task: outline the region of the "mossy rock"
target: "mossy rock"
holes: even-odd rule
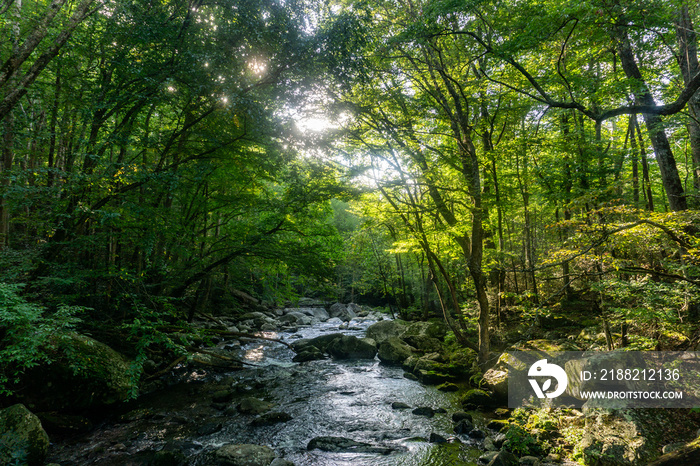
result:
[[[415,372],[416,377],[417,376],[421,383],[428,385],[435,385],[442,384],[448,382],[454,382],[455,378],[453,375],[445,373],[434,371],[419,370]]]
[[[59,411],[91,408],[110,405],[126,400],[133,389],[133,381],[130,375],[130,365],[124,357],[108,346],[89,337],[75,333],[67,333],[54,337],[55,357],[51,364],[40,366],[28,372],[26,378],[26,386],[20,393],[20,399],[31,408],[40,411]]]
[[[479,389],[474,389],[467,391],[461,400],[462,405],[466,407],[468,406],[491,407],[497,406],[499,403],[494,399],[493,394]]]
[[[366,337],[374,340],[379,346],[388,339],[393,337],[400,338],[406,331],[409,324],[402,320],[397,319],[393,320],[384,320],[371,325],[367,328]]]
[[[414,349],[402,340],[396,337],[390,337],[379,345],[378,357],[383,362],[387,364],[393,364],[400,365],[408,358],[413,355]]]
[[[39,418],[32,413],[22,404],[16,404],[0,411],[0,464],[6,465],[15,464],[40,465],[44,462],[49,446],[49,439],[41,424]]]

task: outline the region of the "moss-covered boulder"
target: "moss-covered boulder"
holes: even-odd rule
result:
[[[415,349],[407,344],[399,338],[395,337],[390,337],[379,345],[378,357],[381,361],[387,364],[400,365],[414,353]]]
[[[461,400],[462,405],[466,408],[475,407],[491,407],[498,406],[499,402],[496,398],[494,398],[493,394],[479,389],[473,389],[468,391],[467,391]]]
[[[49,445],[49,439],[41,424],[39,418],[32,413],[22,404],[16,404],[0,411],[0,464],[6,465],[15,464],[42,465],[44,461]]]
[[[367,338],[372,338],[379,346],[389,338],[396,337],[398,338],[404,335],[405,332],[409,325],[408,322],[398,319],[393,320],[384,320],[376,323],[368,327],[366,333]]]
[[[345,335],[332,341],[327,347],[327,351],[334,359],[373,359],[377,353],[377,349],[372,340],[368,339],[358,339],[357,337]]]
[[[108,346],[89,337],[75,333],[56,335],[54,345],[54,361],[50,364],[40,366],[28,372],[26,379],[27,385],[18,393],[21,400],[31,409],[38,411],[56,411],[84,409],[115,404],[127,399],[133,387],[129,362],[121,355]]]
[[[682,418],[682,413],[675,410],[650,409],[608,410],[590,410],[586,415],[583,437],[577,447],[580,451],[586,464],[594,464],[602,466],[614,466],[647,464],[661,455],[663,445],[687,436],[692,427],[692,423]]]

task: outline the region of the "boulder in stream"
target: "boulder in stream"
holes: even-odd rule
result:
[[[49,446],[49,439],[41,424],[39,418],[32,413],[22,404],[16,404],[0,411],[0,463],[5,465],[16,464],[40,465],[44,462]]]
[[[233,466],[269,466],[276,457],[276,455],[273,450],[266,446],[250,444],[226,444],[217,449],[213,455],[218,465]]]
[[[334,359],[373,359],[378,351],[369,339],[359,339],[353,336],[344,335],[332,341],[327,347],[327,351]]]
[[[307,448],[309,450],[317,449],[328,452],[343,452],[366,453],[389,454],[394,450],[392,448],[376,446],[363,442],[359,442],[343,437],[322,436],[320,437],[315,437],[308,443]]]
[[[390,337],[381,343],[379,346],[378,356],[381,361],[387,364],[394,365],[400,365],[408,358],[412,355],[415,349],[399,338],[395,337]]]
[[[329,311],[329,315],[331,318],[336,317],[346,322],[351,320],[358,316],[354,311],[356,305],[349,304],[335,303],[330,307]]]

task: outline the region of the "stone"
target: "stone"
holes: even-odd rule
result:
[[[133,389],[130,366],[125,358],[108,346],[89,337],[72,332],[58,334],[53,336],[56,356],[51,364],[42,364],[27,372],[25,376],[25,388],[18,394],[22,402],[31,409],[38,411],[61,411],[87,409],[112,405],[126,400]]]
[[[327,357],[315,347],[309,347],[311,348],[306,348],[302,351],[297,354],[293,357],[292,361],[300,363],[305,362],[316,360],[321,360]]]
[[[437,389],[444,392],[455,392],[459,390],[459,388],[456,384],[447,382],[437,386]]]
[[[498,405],[498,401],[494,399],[492,394],[482,390],[478,389],[472,389],[465,393],[461,401],[463,406],[472,405],[482,407],[490,407]]]
[[[394,451],[390,448],[374,446],[363,442],[357,442],[348,438],[340,437],[323,436],[321,437],[315,437],[308,443],[307,448],[309,450],[317,449],[328,452],[343,452],[366,453],[388,454]]]
[[[418,381],[418,377],[415,375],[409,372],[404,372],[403,377],[409,380]]]
[[[506,431],[509,425],[509,421],[507,420],[491,420],[487,425],[486,427],[497,432],[501,432]]]
[[[330,308],[328,313],[331,318],[336,317],[346,322],[347,322],[358,316],[353,310],[355,308],[341,303],[334,303]]]
[[[273,463],[270,463],[270,466],[295,466],[294,463],[288,460],[281,458],[276,458],[276,459],[271,462]]]
[[[329,345],[335,340],[344,336],[342,333],[332,333],[323,335],[310,339],[301,339],[296,341],[291,344],[293,350],[298,353],[304,350],[312,347],[325,354]]]
[[[519,459],[519,466],[539,466],[541,465],[541,461],[537,457],[531,456],[524,456]]]
[[[212,422],[208,422],[201,425],[197,428],[197,434],[201,436],[210,435],[220,431],[224,426],[220,423]]]
[[[412,355],[415,350],[398,337],[391,337],[379,344],[378,356],[381,361],[390,365],[400,365],[408,358]]]
[[[328,345],[327,351],[334,359],[374,359],[377,352],[376,347],[364,339],[359,339],[354,336],[347,336],[345,335],[334,340]]]
[[[387,340],[392,337],[400,338],[404,333],[408,326],[408,322],[397,319],[395,320],[386,320],[375,323],[368,327],[366,332],[366,336],[373,339],[380,345]]]
[[[485,451],[498,451],[501,449],[495,445],[493,441],[492,437],[486,437],[482,445]]]
[[[678,427],[684,423],[675,410],[650,409],[610,410],[596,409],[586,413],[583,439],[579,443],[579,447],[587,464],[596,464],[602,466],[619,466],[633,464],[647,464],[657,457],[661,447],[678,435]]]
[[[232,466],[269,466],[276,456],[273,450],[266,446],[250,444],[227,444],[222,446],[215,451],[214,455],[221,465]]]
[[[284,412],[270,412],[261,415],[252,421],[251,425],[256,427],[272,425],[286,422],[290,421],[293,417],[289,414]]]
[[[484,439],[486,436],[484,432],[481,430],[476,428],[471,430],[468,434],[469,438],[480,439]]]
[[[460,422],[462,420],[466,419],[470,421],[471,422],[473,422],[473,418],[472,415],[463,411],[459,411],[452,414],[452,421],[456,423]]]
[[[49,445],[49,438],[44,430],[38,417],[32,413],[23,404],[16,404],[0,411],[0,464],[17,464],[42,465],[46,457]]]
[[[536,362],[536,359],[524,361],[515,357],[510,353],[502,353],[496,364],[483,374],[483,380],[485,387],[492,391],[499,400],[507,400],[508,396],[508,382],[509,374],[520,373],[526,373],[529,369],[532,363]],[[522,355],[527,353],[518,353]]]
[[[434,416],[434,410],[430,407],[418,407],[411,412],[415,415],[425,416],[431,418]]]
[[[431,433],[429,439],[429,443],[447,443],[447,439],[444,437],[436,433]]]
[[[472,422],[468,419],[462,419],[456,424],[454,428],[454,432],[457,434],[467,434],[472,431],[474,427]]]
[[[416,349],[422,352],[430,353],[435,352],[439,352],[443,351],[443,346],[440,340],[426,335],[406,335],[403,339],[407,344]],[[411,327],[409,327],[410,332]]]
[[[410,407],[408,404],[401,402],[393,402],[391,406],[392,406],[392,409],[397,410],[410,409]]]
[[[252,397],[244,397],[240,402],[238,406],[238,411],[243,414],[252,414],[256,415],[271,410],[274,404]]]
[[[498,452],[488,464],[488,466],[519,466],[519,462],[518,458],[512,453],[506,450],[502,450]]]
[[[216,403],[224,403],[228,402],[232,400],[235,394],[235,392],[231,390],[220,390],[212,393],[212,401]]]
[[[498,451],[488,451],[479,457],[477,461],[479,465],[488,465],[498,453]]]

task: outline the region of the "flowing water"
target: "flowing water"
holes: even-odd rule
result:
[[[210,465],[211,452],[226,443],[249,443],[269,446],[279,455],[299,466],[362,465],[474,465],[481,452],[467,436],[448,443],[435,444],[427,442],[432,432],[445,437],[455,437],[451,415],[460,409],[455,393],[446,393],[405,378],[402,369],[381,364],[378,359],[345,361],[323,360],[299,364],[292,362],[293,351],[278,343],[256,341],[231,350],[257,367],[225,374],[193,373],[188,383],[172,387],[170,391],[182,393],[179,404],[189,404],[187,412],[167,402],[167,391],[144,397],[135,411],[148,409],[156,413],[128,423],[107,423],[86,438],[68,443],[54,450],[54,460],[64,464],[146,464],[136,459],[145,454],[177,444],[178,450],[185,453],[189,464]],[[268,426],[253,427],[250,422],[256,417],[229,410],[224,415],[209,407],[210,400],[198,403],[198,394],[209,388],[207,384],[236,387],[239,397],[252,396],[274,403],[273,411],[288,413],[292,420]],[[391,450],[390,454],[342,453],[306,449],[310,439],[321,436],[343,437]],[[264,336],[281,339],[288,342],[339,331],[336,326],[321,323],[294,332],[265,332]],[[444,408],[447,412],[429,417],[412,414],[412,409],[394,410],[392,402],[402,402],[414,407]],[[372,321],[356,323],[341,332],[361,337]],[[475,425],[483,429],[484,419],[475,416]],[[96,450],[92,455],[75,453],[79,449]]]

